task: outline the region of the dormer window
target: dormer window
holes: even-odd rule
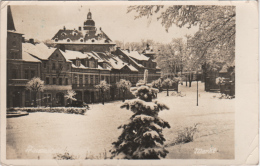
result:
[[[107,40],[105,40],[105,43],[109,43],[109,41]]]
[[[80,41],[81,42],[85,41],[81,38]]]
[[[81,63],[79,58],[77,58],[76,61],[76,66],[79,67]]]
[[[72,33],[73,36],[76,36],[78,33],[74,30]]]
[[[67,39],[67,42],[70,42],[70,39]]]
[[[90,41],[95,42],[95,40],[93,39]]]
[[[58,42],[58,40],[59,39],[55,38],[55,42]]]
[[[61,33],[62,36],[66,36],[66,33],[64,32]]]

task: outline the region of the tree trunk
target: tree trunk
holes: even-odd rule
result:
[[[34,107],[38,106],[37,105],[36,99],[37,97],[37,92],[34,92]]]
[[[189,76],[189,87],[191,87],[192,79],[192,73],[190,71]]]
[[[105,98],[104,94],[105,95],[103,91],[102,94],[102,104],[104,105]]]
[[[187,72],[186,75],[186,86],[187,88],[188,77]]]
[[[122,102],[125,102],[125,91],[123,89],[123,97]]]

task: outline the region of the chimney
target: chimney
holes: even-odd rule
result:
[[[117,64],[117,61],[114,63]]]
[[[81,27],[79,27],[78,30],[81,31]]]
[[[100,31],[102,31],[102,28],[100,26]]]
[[[31,38],[29,39],[29,43],[34,44],[34,40],[35,39]]]
[[[58,45],[58,48],[64,52],[65,52],[65,46],[63,45]]]
[[[66,27],[64,26],[63,28],[65,32],[66,28]]]
[[[25,37],[22,37],[22,43],[25,43]]]

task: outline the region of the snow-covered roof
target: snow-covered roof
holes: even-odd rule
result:
[[[65,52],[61,50],[60,52],[62,53],[66,60],[69,60],[78,58],[83,59],[83,58],[87,58],[89,56],[87,54],[83,54],[83,53],[78,51],[74,51],[66,50]]]
[[[112,68],[120,70],[121,69],[125,67],[126,66],[132,71],[137,71],[138,73],[138,71],[135,67],[130,64],[123,62],[119,57],[115,56],[115,57],[109,59],[108,61],[112,67]]]
[[[22,50],[30,54],[31,54],[36,57],[43,60],[47,60],[51,54],[55,51],[55,48],[48,48],[44,43],[34,44],[36,45],[29,43],[22,43]]]
[[[27,62],[42,62],[28,53],[24,51],[22,51],[22,60],[26,61]]]
[[[149,60],[149,58],[142,54],[140,54],[136,51],[134,51],[122,50],[123,53],[129,56],[138,60],[145,60],[145,61]]]
[[[131,59],[134,63],[140,67],[144,68],[144,66],[143,65],[136,62],[133,58],[129,57],[129,59]]]

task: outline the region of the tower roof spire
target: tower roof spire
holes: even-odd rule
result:
[[[12,30],[16,31],[13,19],[10,5],[8,5],[7,8],[7,30]]]
[[[89,20],[92,20],[92,13],[90,12],[90,8],[87,16],[88,21]]]

